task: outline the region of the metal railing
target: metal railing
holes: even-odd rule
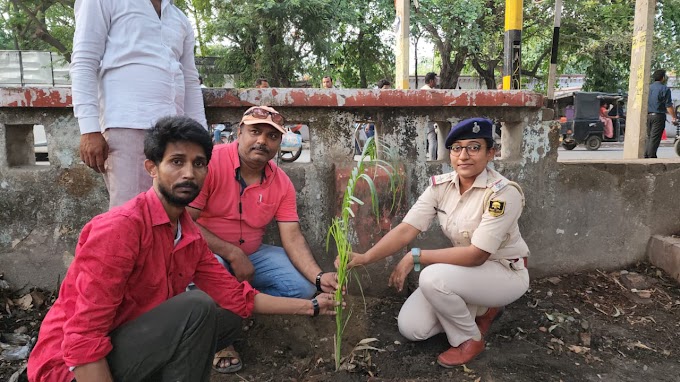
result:
[[[30,51],[0,50],[0,86],[25,86],[29,85],[38,86],[70,86],[69,68],[68,64],[64,58],[59,54],[47,51]]]

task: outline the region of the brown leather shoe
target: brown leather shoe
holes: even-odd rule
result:
[[[492,323],[502,315],[504,311],[504,307],[500,307],[496,308],[488,308],[487,312],[484,314],[475,318],[475,322],[476,322],[482,336],[485,337],[489,330]]]
[[[457,347],[452,347],[448,350],[440,354],[437,359],[438,364],[446,368],[452,368],[469,362],[482,352],[485,350],[485,343],[484,339],[477,341],[471,339],[464,342]]]

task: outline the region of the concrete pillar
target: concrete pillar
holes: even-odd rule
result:
[[[624,150],[623,155],[624,159],[633,159],[642,158],[644,154],[646,139],[647,105],[649,92],[649,81],[651,73],[651,61],[654,25],[655,8],[656,0],[636,0],[636,4],[632,47],[626,123]]]
[[[395,37],[396,45],[396,65],[395,88],[398,89],[409,89],[409,50],[410,44],[409,40],[410,28],[410,0],[395,0],[396,15],[398,20],[397,30],[395,30],[396,38]]]

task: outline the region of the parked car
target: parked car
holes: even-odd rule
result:
[[[34,150],[36,159],[36,162],[43,162],[48,161],[47,141],[46,136],[45,130],[43,125],[33,125],[34,146]]]

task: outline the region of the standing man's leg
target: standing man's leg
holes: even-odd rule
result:
[[[437,160],[437,141],[436,134],[433,132],[428,132],[427,136],[428,144],[428,148],[430,156],[430,160]]]
[[[266,294],[283,297],[310,298],[316,293],[316,287],[299,272],[291,262],[283,248],[263,244],[257,251],[249,256],[255,270],[254,276],[251,285],[256,289]]]
[[[651,137],[652,123],[653,115],[648,113],[647,117],[646,126],[646,141],[644,154],[644,158],[649,158],[650,138]]]
[[[110,198],[109,209],[121,205],[139,194],[148,190],[152,184],[152,179],[146,171],[144,165],[145,156],[143,150],[143,145],[146,129],[110,128],[103,133],[109,147],[108,156],[106,160],[104,178]]]
[[[233,313],[219,309],[213,300],[202,291],[190,291],[171,298],[150,311],[114,330],[110,335],[113,349],[107,356],[107,361],[115,381],[169,380],[178,381],[209,381],[216,339],[223,342],[232,341],[240,330],[241,318]]]
[[[656,114],[648,116],[648,131],[649,131],[647,144],[646,149],[645,158],[657,158],[657,151],[660,144],[661,137],[663,132],[665,128],[665,114]]]

